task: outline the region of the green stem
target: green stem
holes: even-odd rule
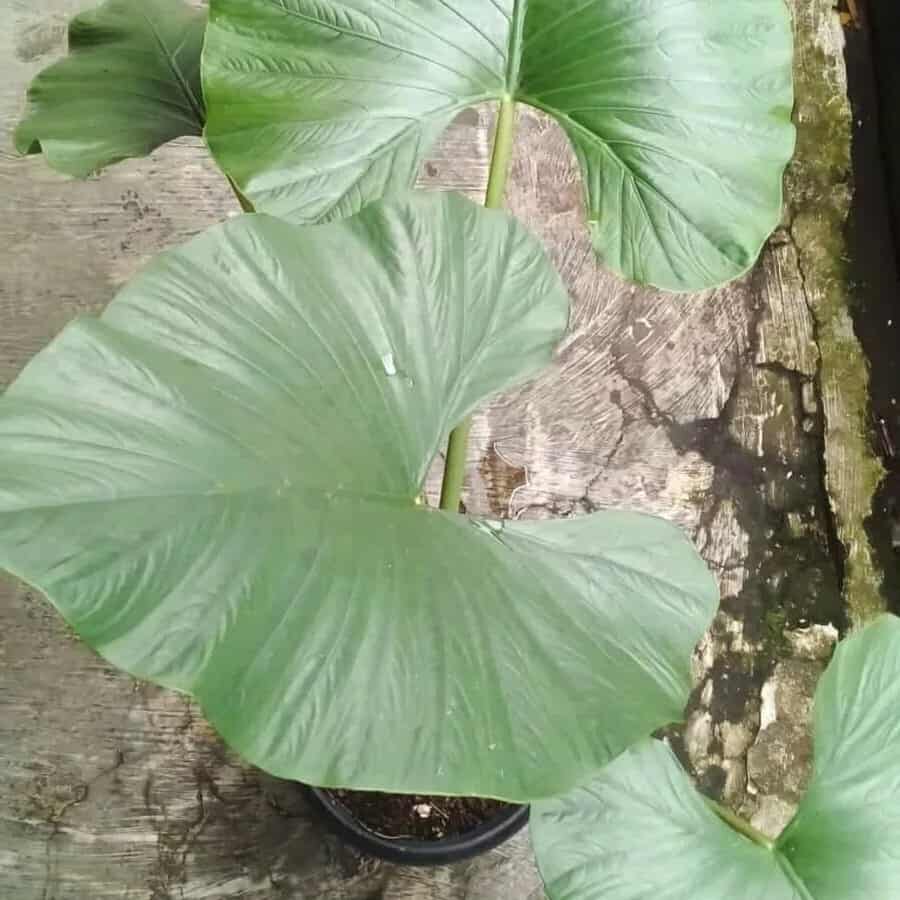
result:
[[[503,208],[512,152],[515,127],[515,101],[511,95],[505,94],[500,103],[494,141],[488,185],[484,205],[491,210]]]
[[[808,888],[793,867],[788,856],[779,849],[787,831],[783,832],[778,841],[773,841],[727,807],[716,802],[705,796],[704,799],[715,814],[735,831],[744,836],[754,843],[773,853],[777,863],[794,888],[799,900],[814,900]]]
[[[229,176],[227,176],[228,182],[244,213],[251,213],[255,212],[255,208],[251,202],[241,191],[233,179]]]
[[[727,824],[735,831],[743,835],[753,842],[771,851],[775,846],[775,842],[756,829],[748,822],[726,807],[708,798],[704,798],[713,811]]]
[[[505,94],[500,103],[494,139],[488,184],[484,204],[487,209],[499,209],[503,207],[511,159],[515,126],[515,102],[511,94]],[[441,493],[440,508],[449,511],[458,512],[465,477],[468,443],[471,426],[471,417],[458,425],[450,435],[447,452]]]
[[[808,888],[794,869],[790,861],[784,854],[776,852],[776,858],[781,868],[794,888],[800,900],[814,900]]]
[[[472,422],[471,418],[467,418],[452,431],[448,443],[441,495],[440,505],[441,509],[455,512],[459,511],[460,500],[465,477],[468,443]]]

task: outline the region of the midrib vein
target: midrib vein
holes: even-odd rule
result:
[[[509,96],[514,98],[518,89],[524,34],[524,27],[528,0],[513,0],[513,6],[510,24],[510,32],[508,45],[505,87],[506,92]]]
[[[141,11],[141,15],[145,20],[171,72],[196,120],[197,125],[201,130],[204,124],[205,114],[191,87],[158,30],[155,24],[145,12]]]

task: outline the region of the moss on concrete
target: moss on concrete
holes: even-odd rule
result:
[[[798,13],[796,67],[798,145],[796,160],[788,171],[790,230],[799,256],[807,300],[816,324],[816,337],[821,359],[817,381],[824,414],[824,449],[825,483],[833,514],[835,529],[843,551],[844,595],[851,624],[858,625],[886,608],[865,527],[876,490],[884,474],[868,440],[869,376],[867,362],[851,322],[852,292],[849,283],[844,230],[851,204],[851,163],[852,113],[846,93],[840,50],[840,32],[830,0],[801,6]]]

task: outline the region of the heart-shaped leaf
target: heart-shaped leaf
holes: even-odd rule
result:
[[[552,900],[723,900],[868,900],[895,897],[900,878],[900,622],[896,617],[886,615],[841,643],[817,690],[815,721],[815,774],[797,815],[776,843],[754,843],[725,824],[696,793],[671,752],[663,745],[649,740],[618,758],[586,787],[538,804],[531,815],[536,852]]]
[[[33,361],[0,401],[0,563],[42,589],[84,638],[116,666],[196,695],[219,732],[248,759],[278,775],[333,786],[484,795],[521,800],[566,789],[657,726],[679,717],[690,687],[689,658],[717,605],[715,583],[683,535],[664,521],[619,511],[559,522],[490,522],[429,509],[418,500],[427,468],[452,427],[482,399],[544,366],[567,324],[568,295],[537,241],[512,219],[450,195],[432,194],[372,205],[357,217],[326,226],[299,227],[258,214],[229,222],[154,261],[97,319],[80,319]]]
[[[554,116],[569,135],[581,164],[594,243],[607,265],[628,277],[672,289],[697,289],[724,282],[746,271],[781,215],[781,174],[793,150],[790,14],[784,0],[576,0],[405,0],[213,0],[204,62],[204,84],[209,106],[208,142],[220,164],[260,209],[303,223],[349,215],[376,198],[412,183],[430,146],[459,110],[481,101],[506,98],[528,103]]]
[[[696,791],[667,745],[648,739],[623,754],[585,786],[556,799],[541,801],[532,808],[531,829],[537,858],[550,900],[800,900],[807,899],[791,885],[774,853],[754,843],[727,826]]]
[[[30,109],[14,135],[19,153],[43,153],[51,166],[68,175],[83,177],[103,167],[126,158],[144,156],[175,137],[202,134],[205,117],[200,78],[200,62],[207,12],[189,7],[181,0],[108,0],[102,6],[75,17],[69,27],[69,56],[40,73],[29,89]]]
[[[814,900],[869,900],[896,897],[900,888],[900,619],[887,614],[840,644],[816,692],[814,776],[794,820],[779,839],[779,846],[809,888]]]

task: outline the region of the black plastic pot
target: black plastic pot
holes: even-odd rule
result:
[[[347,843],[366,854],[395,863],[414,866],[437,866],[469,859],[487,852],[503,843],[522,829],[529,820],[530,808],[526,806],[514,806],[466,834],[437,841],[421,841],[387,838],[374,833],[361,823],[338,801],[325,790],[307,786],[306,790],[309,799],[327,827]]]

